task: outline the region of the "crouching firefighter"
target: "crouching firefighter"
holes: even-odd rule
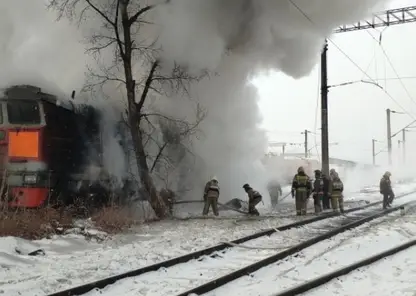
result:
[[[295,198],[296,210],[296,214],[300,216],[301,215],[306,215],[307,209],[306,210],[307,204],[307,200],[311,192],[311,184],[309,176],[305,174],[303,166],[298,168],[298,173],[294,176],[291,190],[292,198]]]
[[[381,180],[380,181],[380,192],[383,196],[383,209],[387,209],[385,208],[390,207],[393,201],[395,196],[393,191],[392,189],[390,177],[391,177],[391,173],[387,171],[383,176]]]
[[[249,214],[259,216],[259,213],[257,209],[256,210],[256,205],[262,201],[262,195],[257,191],[253,190],[253,188],[251,188],[249,184],[244,184],[243,187],[245,191],[248,195],[249,203]]]
[[[212,207],[213,212],[215,216],[219,216],[218,207],[218,200],[220,192],[220,189],[218,181],[216,177],[212,177],[210,181],[208,181],[205,187],[204,192],[204,203],[203,214],[204,216],[208,214],[210,207]]]
[[[334,172],[332,177],[331,196],[331,201],[332,207],[334,211],[338,211],[338,207],[341,213],[345,213],[344,212],[343,191],[344,189],[343,183],[340,178],[337,172]]]
[[[315,213],[320,213],[322,210],[322,202],[324,194],[324,182],[321,171],[320,170],[316,170],[314,171],[315,175],[315,178],[313,186],[313,195],[314,203]]]

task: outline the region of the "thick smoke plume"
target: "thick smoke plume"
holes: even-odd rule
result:
[[[265,184],[268,174],[259,163],[266,150],[267,138],[259,128],[261,117],[257,104],[257,94],[253,86],[249,84],[249,78],[259,70],[276,69],[295,77],[300,77],[309,73],[315,63],[324,39],[336,25],[360,19],[368,14],[373,7],[383,1],[369,0],[293,0],[312,21],[314,25],[287,0],[171,0],[168,4],[157,7],[151,16],[159,31],[149,30],[150,36],[141,37],[157,40],[163,49],[163,57],[166,62],[176,61],[194,71],[208,69],[216,74],[193,86],[190,92],[192,97],[206,107],[208,114],[202,126],[203,138],[194,141],[194,150],[198,163],[187,182],[196,185],[192,197],[200,200],[203,183],[213,174],[219,176],[224,200],[243,194],[241,185],[247,182],[265,193]],[[63,21],[59,23],[54,22],[56,16],[46,11],[41,1],[25,0],[17,0],[0,3],[0,81],[1,86],[17,83],[27,83],[53,86],[65,93],[82,86],[87,59],[79,42],[81,35]],[[194,116],[186,106],[164,110],[172,115]],[[285,101],[285,96],[276,85],[276,100]],[[173,106],[169,103],[157,107]],[[176,104],[182,104],[183,100],[178,100]]]
[[[64,21],[60,23],[55,22],[56,16],[45,9],[44,1],[15,0],[17,1],[1,1],[0,6],[0,87],[22,83],[38,85],[52,92],[64,92],[69,96],[73,89],[80,90],[84,81],[86,58],[83,45],[80,43],[81,35],[77,30]]]
[[[257,103],[257,94],[253,86],[249,84],[249,78],[259,70],[276,69],[296,78],[309,74],[316,62],[324,40],[336,26],[363,18],[376,8],[380,8],[383,1],[371,0],[330,0],[296,0],[292,2],[284,0],[175,0],[157,9],[155,22],[162,25],[159,41],[164,50],[164,58],[171,61],[175,60],[195,71],[202,69],[208,69],[218,74],[193,87],[191,92],[209,111],[202,128],[206,136],[195,144],[196,152],[205,161],[205,169],[199,172],[199,186],[212,174],[216,174],[222,184],[223,198],[227,199],[243,194],[241,187],[246,181],[265,193],[265,184],[270,176],[278,175],[274,172],[265,172],[260,162],[267,148],[267,139],[265,134],[259,127],[261,117]],[[276,100],[285,100],[285,94],[278,90],[285,87],[276,85]],[[199,198],[197,190],[194,198]],[[298,10],[295,5],[303,11]]]

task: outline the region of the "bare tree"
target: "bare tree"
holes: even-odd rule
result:
[[[164,217],[167,213],[165,205],[157,192],[151,172],[157,165],[167,145],[176,139],[170,139],[160,146],[159,152],[149,164],[149,156],[146,150],[146,144],[151,135],[145,133],[144,125],[151,123],[148,117],[161,114],[152,114],[146,113],[144,107],[150,92],[166,95],[171,91],[187,90],[188,84],[199,78],[188,75],[185,70],[174,64],[172,72],[165,73],[158,58],[159,49],[155,47],[155,42],[140,37],[140,32],[149,25],[145,18],[146,13],[153,9],[154,5],[141,5],[147,1],[133,0],[50,0],[48,7],[57,10],[60,18],[65,16],[80,23],[86,23],[93,27],[93,32],[88,40],[89,46],[88,52],[97,58],[98,69],[91,70],[92,81],[87,86],[91,88],[104,85],[109,82],[115,82],[124,87],[127,98],[127,121],[131,134],[135,156],[139,173],[141,185],[147,194],[151,205],[158,217]],[[178,138],[190,135],[202,118],[198,116],[196,125],[182,125]],[[136,74],[134,70],[138,63],[140,63],[140,70],[147,69],[146,74],[142,76]],[[103,54],[111,52],[112,62],[103,62],[101,58]],[[175,122],[172,118],[165,117],[165,120]]]

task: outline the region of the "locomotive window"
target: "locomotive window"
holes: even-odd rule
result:
[[[7,106],[8,120],[10,124],[41,124],[41,118],[40,114],[39,105],[37,101],[15,100],[7,102]]]

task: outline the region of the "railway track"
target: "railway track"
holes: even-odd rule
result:
[[[340,215],[336,213],[329,213],[276,228],[266,230],[229,242],[222,243],[218,245],[132,271],[48,295],[51,296],[68,296],[81,295],[95,289],[102,289],[114,283],[121,284],[125,278],[134,278],[138,291],[152,285],[152,281],[158,280],[158,283],[165,281],[168,285],[179,284],[187,281],[182,264],[194,265],[204,271],[204,275],[208,275],[208,280],[202,280],[204,283],[177,296],[186,296],[193,293],[198,294],[206,293],[230,282],[244,275],[249,274],[265,266],[294,254],[312,245],[370,221],[378,218],[400,209],[400,207],[391,208],[385,211],[370,208],[381,205],[381,201],[369,204],[345,210],[347,215]],[[221,272],[212,266],[213,262],[221,263],[225,257],[232,262],[240,262],[232,267],[232,272],[216,278]],[[277,241],[273,241],[275,247],[259,248],[255,246],[245,246],[241,244],[249,241],[263,244],[270,243],[272,233],[282,232],[291,234],[287,236],[277,236]],[[191,279],[179,290],[184,290],[201,282],[202,273],[189,275]],[[287,246],[287,242],[292,236],[312,237],[308,240],[292,242],[292,246]],[[174,295],[177,291],[168,288],[169,292],[154,295]],[[397,197],[397,199],[410,195],[416,191],[412,191]],[[317,224],[315,228],[306,228],[301,226]],[[282,252],[275,253],[280,249],[286,249]],[[212,277],[217,279],[209,281]],[[244,267],[240,268],[242,262]],[[100,294],[105,292],[101,290]]]
[[[372,264],[376,262],[389,256],[391,256],[403,251],[407,250],[416,246],[416,239],[414,239],[392,248],[372,256],[359,261],[352,264],[329,273],[306,282],[302,284],[271,296],[292,296],[301,294],[309,291],[313,289],[321,286],[338,277],[346,275],[358,269]]]
[[[400,244],[394,244],[392,248],[385,247],[383,251],[377,253],[377,254],[366,257],[351,264],[344,266],[343,267],[341,263],[341,267],[327,273],[305,281],[300,284],[294,286],[272,295],[273,296],[288,296],[299,295],[312,290],[320,287],[333,280],[358,270],[363,267],[368,266],[375,263],[380,260],[406,250],[416,247],[416,239],[412,238]],[[342,278],[338,281],[343,282]],[[320,291],[314,291],[318,293]]]

